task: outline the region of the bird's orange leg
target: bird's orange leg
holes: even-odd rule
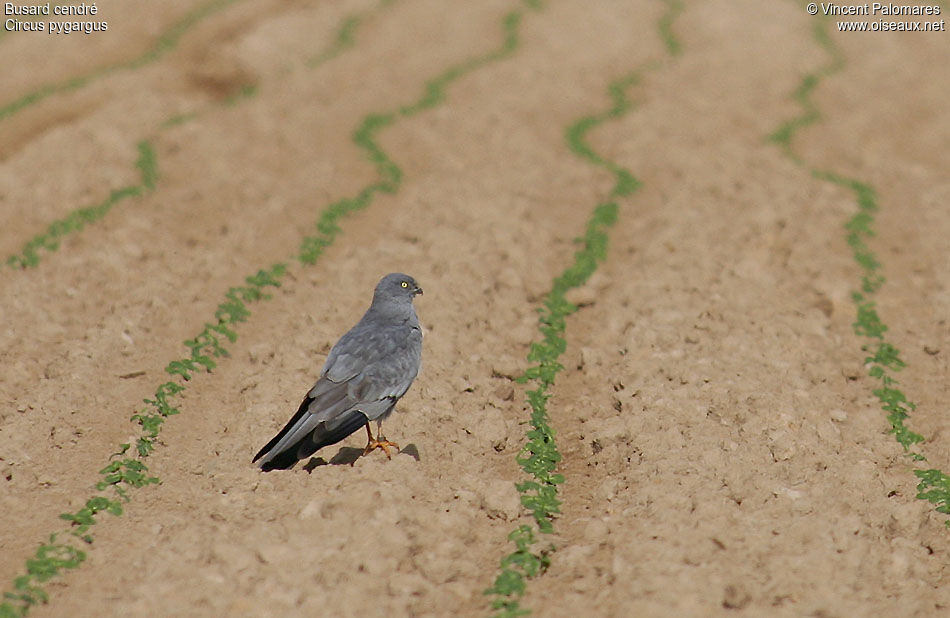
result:
[[[400,449],[399,445],[393,442],[386,440],[383,436],[379,435],[375,439],[373,438],[369,423],[365,424],[368,436],[368,443],[364,450],[363,455],[367,455],[377,448],[381,449],[386,455],[389,460],[391,457],[388,447],[392,447],[398,450]]]

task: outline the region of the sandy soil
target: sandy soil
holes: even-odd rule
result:
[[[511,0],[346,2],[221,2],[195,17],[196,3],[100,4],[107,33],[62,37],[25,33],[3,34],[3,104],[81,74],[88,82],[0,116],[0,255],[11,255],[52,222],[140,180],[137,143],[150,141],[161,177],[152,192],[120,202],[102,220],[68,236],[34,268],[0,273],[0,508],[8,515],[0,535],[0,580],[7,589],[41,541],[63,526],[58,514],[81,507],[117,445],[138,435],[129,418],[168,376],[163,369],[212,318],[229,287],[280,260],[291,270],[270,300],[257,303],[215,371],[193,378],[147,465],[163,482],[136,491],[122,516],[101,515],[83,567],[50,582],[51,600],[33,616],[487,615],[489,587],[514,526],[529,522],[514,487],[527,416],[523,386],[513,383],[537,334],[536,309],[554,277],[570,264],[590,212],[609,193],[612,177],[569,151],[563,134],[572,121],[608,108],[607,83],[636,68],[643,78],[630,92],[636,108],[590,134],[591,145],[641,179],[644,187],[623,201],[606,260],[581,294],[586,304],[567,321],[568,347],[549,408],[563,456],[562,516],[556,520],[551,568],[528,586],[523,605],[550,616],[936,616],[950,608],[950,534],[930,504],[917,500],[912,465],[892,436],[867,377],[850,294],[861,277],[841,227],[856,209],[852,193],[811,176],[809,168],[830,169],[871,182],[880,196],[874,248],[889,280],[877,296],[879,312],[907,363],[900,384],[919,407],[909,424],[929,439],[923,450],[934,467],[950,471],[947,360],[950,353],[950,164],[947,160],[950,34],[831,33],[846,62],[812,94],[822,118],[794,138],[799,165],[765,137],[803,109],[788,95],[829,58],[812,34],[815,19],[794,3],[686,2],[671,26],[683,52],[672,55],[656,24],[670,7],[662,1],[581,3],[552,0],[536,11]],[[377,452],[348,466],[362,433],[320,455],[333,464],[262,475],[249,459],[284,423],[316,376],[329,348],[364,309],[376,279],[393,269],[412,273],[427,291],[416,303],[426,332],[422,373],[385,428],[405,449],[390,461]],[[341,234],[314,266],[292,262],[296,249],[326,205],[377,180],[376,170],[350,136],[365,116],[409,104],[446,68],[499,47],[504,14],[523,9],[519,48],[453,82],[440,106],[400,119],[380,133],[380,145],[404,171],[401,187],[344,220]],[[307,63],[333,43],[342,19],[361,14],[353,46],[315,67]],[[169,46],[165,34],[191,18]],[[225,102],[248,85],[254,96]]]

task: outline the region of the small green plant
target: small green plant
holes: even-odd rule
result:
[[[139,153],[139,157],[136,162],[136,167],[141,171],[142,186],[146,191],[150,191],[154,189],[158,178],[157,159],[154,149],[148,141],[140,141],[137,146]]]
[[[829,62],[814,72],[804,76],[800,84],[792,94],[792,98],[802,107],[802,113],[798,116],[787,121],[768,137],[769,139],[781,147],[786,156],[798,163],[804,164],[793,148],[792,139],[797,132],[820,120],[821,116],[820,110],[812,100],[811,95],[822,79],[839,71],[844,65],[844,55],[828,36],[823,19],[819,19],[814,25],[813,34],[816,40],[830,57]]]
[[[160,124],[160,129],[165,129],[181,125],[191,121],[198,117],[198,112],[186,112],[184,113],[178,113],[169,117]]]
[[[328,48],[312,57],[307,61],[307,65],[312,68],[324,63],[336,57],[342,52],[355,44],[355,33],[364,20],[367,15],[352,15],[343,19],[334,38]],[[376,7],[380,9],[390,6],[396,0],[380,0]]]
[[[935,510],[943,514],[950,515],[950,476],[937,469],[918,469],[913,472],[921,480],[917,486],[917,498],[929,501],[935,505]],[[950,518],[944,521],[946,526],[950,529]]]
[[[88,543],[94,542],[91,535],[86,534],[90,526],[96,523],[95,517],[98,512],[105,511],[110,513],[116,516],[121,515],[123,511],[121,502],[117,500],[111,500],[102,496],[97,496],[87,500],[85,506],[74,513],[64,513],[60,515],[60,518],[70,522],[74,527],[70,532],[76,536],[81,538]],[[156,483],[158,479],[154,479]]]
[[[246,99],[252,98],[258,94],[259,90],[258,85],[249,83],[242,86],[225,98],[222,102],[225,106],[234,106]]]
[[[41,585],[64,570],[76,568],[87,558],[85,552],[68,543],[59,542],[55,533],[47,541],[39,546],[33,557],[26,562],[26,574],[18,577],[14,580],[12,592],[4,592],[4,601],[0,606],[0,618],[19,618],[26,615],[33,606],[47,602],[48,594]]]
[[[332,44],[325,50],[313,56],[307,63],[311,67],[317,66],[337,56],[345,49],[354,45],[355,41],[354,33],[362,21],[362,16],[353,15],[344,19],[339,28]]]

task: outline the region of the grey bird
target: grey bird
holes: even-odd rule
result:
[[[413,304],[414,296],[424,293],[411,276],[393,272],[382,278],[376,286],[371,305],[358,323],[332,347],[316,383],[301,403],[297,412],[280,432],[257,453],[253,460],[264,471],[290,468],[323,447],[337,443],[365,425],[369,441],[364,450],[364,456],[379,447],[390,458],[388,447],[400,448],[381,436],[381,423],[393,410],[397,402],[408,390],[419,371],[421,363],[422,331]],[[369,421],[377,421],[377,437],[373,438]]]

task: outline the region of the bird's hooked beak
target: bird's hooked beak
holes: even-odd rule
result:
[[[414,291],[414,295],[423,295],[423,289],[417,285],[416,284]]]

